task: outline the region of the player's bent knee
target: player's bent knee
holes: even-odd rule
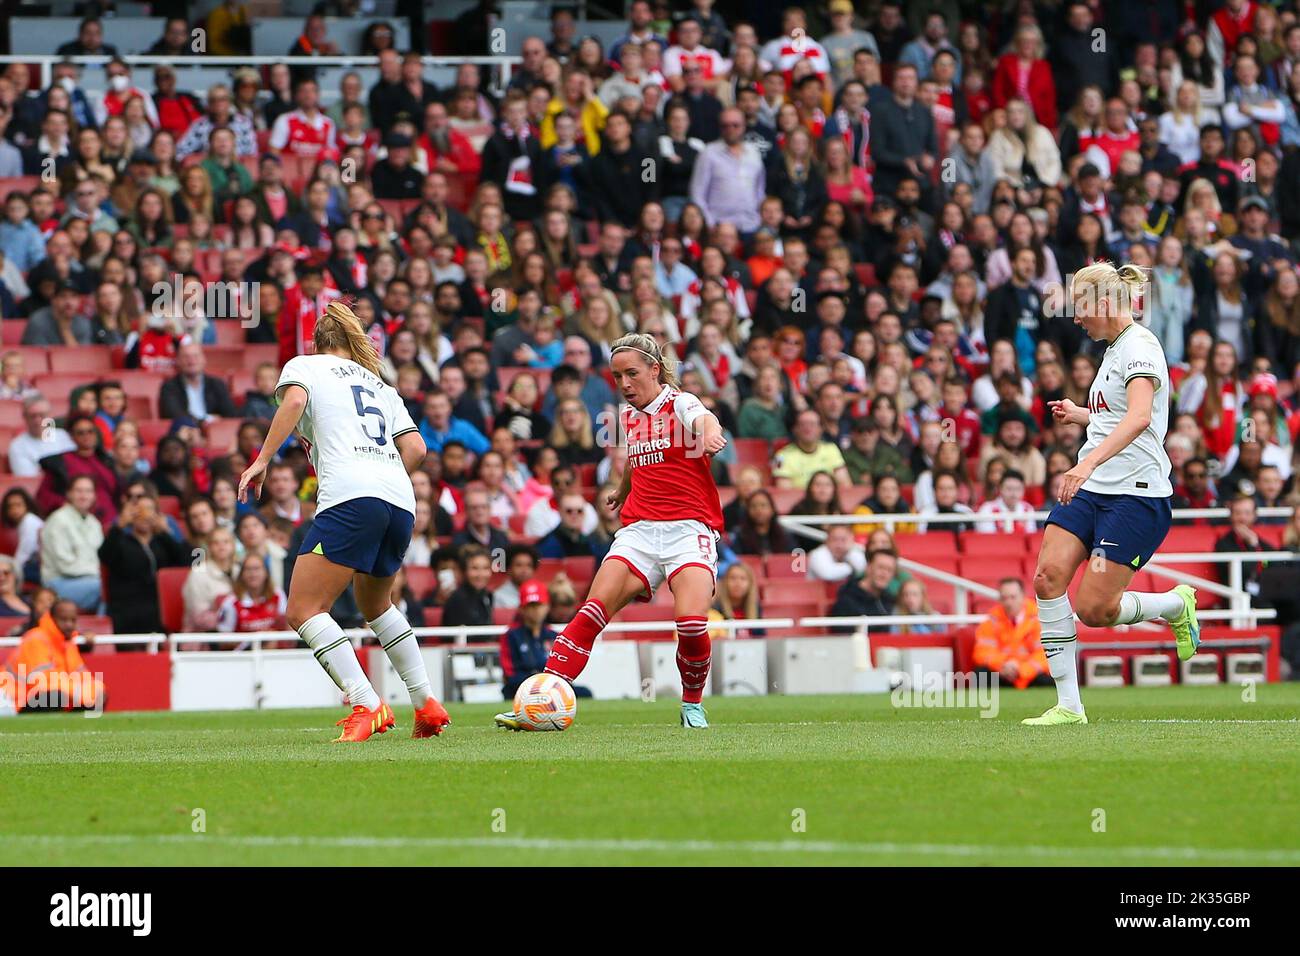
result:
[[[1076,611],[1081,622],[1089,627],[1105,627],[1110,626],[1117,616],[1119,608],[1117,602],[1110,602],[1092,600],[1081,602]]]
[[[1036,570],[1033,580],[1035,595],[1040,599],[1049,599],[1058,597],[1066,591],[1068,580],[1065,574],[1062,570],[1051,565],[1040,565]]]

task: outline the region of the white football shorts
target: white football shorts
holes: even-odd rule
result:
[[[622,528],[617,532],[605,560],[621,560],[642,580],[647,593],[637,597],[638,601],[650,601],[655,590],[665,582],[670,582],[676,573],[686,567],[702,567],[708,570],[716,582],[718,533],[703,522],[695,520],[650,521],[641,520]]]

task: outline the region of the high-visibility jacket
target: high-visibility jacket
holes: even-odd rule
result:
[[[1049,666],[1040,641],[1041,631],[1036,602],[1028,599],[1019,619],[1013,621],[1001,605],[994,606],[987,619],[978,626],[973,654],[974,663],[995,672],[1001,671],[1008,662],[1015,663],[1019,674],[1014,682],[1017,688],[1024,688],[1041,674],[1049,673]]]
[[[65,635],[54,622],[51,614],[47,611],[32,629],[24,634],[18,646],[10,653],[0,674],[0,692],[11,699],[16,709],[22,710],[33,698],[56,692],[62,695],[65,706],[92,707],[102,692],[102,684],[88,676],[88,670],[75,641],[77,634]]]

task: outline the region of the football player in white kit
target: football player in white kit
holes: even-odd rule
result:
[[[1088,723],[1078,689],[1076,625],[1067,589],[1080,565],[1087,563],[1077,594],[1079,619],[1089,626],[1106,627],[1162,619],[1172,626],[1180,659],[1192,658],[1200,642],[1195,589],[1183,584],[1160,594],[1127,591],[1135,572],[1148,562],[1168,532],[1171,519],[1171,466],[1164,448],[1169,412],[1169,377],[1164,351],[1155,335],[1132,319],[1132,302],[1147,279],[1140,266],[1103,263],[1089,265],[1074,274],[1072,291],[1075,319],[1091,339],[1108,344],[1084,409],[1067,399],[1050,403],[1055,419],[1084,425],[1087,435],[1076,466],[1064,475],[1058,503],[1049,514],[1034,581],[1043,645],[1058,692],[1058,704],[1023,724],[1046,726]]]
[[[339,723],[344,728],[337,742],[359,742],[395,726],[394,715],[369,682],[346,635],[328,611],[351,582],[358,607],[408,689],[415,710],[413,738],[439,735],[451,719],[433,695],[419,645],[405,616],[390,601],[393,580],[404,559],[414,523],[415,501],[410,475],[425,461],[426,445],[398,393],[381,379],[378,353],[347,304],[335,300],[320,317],[313,331],[314,354],[295,357],[285,365],[275,391],[279,407],[260,452],[241,477],[238,492],[241,501],[259,494],[270,460],[296,427],[307,444],[319,484],[316,515],[296,560],[288,597],[287,618],[353,708]]]

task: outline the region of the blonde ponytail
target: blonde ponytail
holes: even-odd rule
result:
[[[659,364],[658,382],[666,384],[678,387],[680,383],[676,374],[677,358],[671,346],[661,347],[652,336],[642,333],[629,333],[612,342],[611,355],[621,350],[630,350],[638,354],[649,364]]]
[[[382,377],[380,358],[374,345],[362,327],[360,320],[344,300],[334,300],[327,307],[316,323],[313,335],[313,342],[316,353],[346,351],[352,360],[378,377]]]
[[[1073,275],[1072,294],[1076,302],[1082,297],[1090,298],[1095,315],[1095,305],[1104,300],[1112,304],[1108,314],[1114,316],[1124,315],[1131,317],[1136,304],[1149,282],[1146,268],[1131,263],[1116,267],[1108,262],[1097,262],[1079,270]]]

